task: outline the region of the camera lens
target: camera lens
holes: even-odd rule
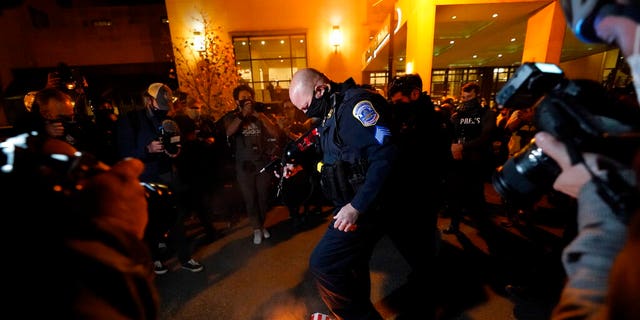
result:
[[[542,152],[542,150],[536,145],[534,139],[510,159],[502,166],[497,169],[492,178],[492,183],[494,188],[505,200],[516,204],[527,205],[535,204],[544,194],[550,190],[556,178],[560,174],[561,170],[555,161]]]

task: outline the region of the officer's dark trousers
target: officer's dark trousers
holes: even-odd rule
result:
[[[370,299],[371,288],[369,264],[375,246],[382,236],[380,226],[361,215],[358,221],[358,226],[355,231],[345,232],[335,229],[332,221],[323,237],[316,246],[310,257],[310,272],[315,279],[323,301],[339,320],[379,320],[383,319],[374,307]]]

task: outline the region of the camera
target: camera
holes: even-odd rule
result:
[[[496,101],[499,106],[517,109],[533,107],[535,111],[533,121],[538,131],[546,131],[565,144],[573,163],[581,162],[581,153],[588,152],[601,153],[625,163],[629,162],[639,142],[634,130],[638,123],[638,113],[616,104],[600,83],[589,80],[570,80],[565,77],[563,71],[554,64],[528,62],[519,67],[513,76],[497,94]],[[553,183],[561,171],[560,167],[538,147],[533,138],[527,145],[495,171],[492,178],[493,187],[504,199],[510,202],[525,205],[530,205],[536,202],[546,193],[551,190]]]
[[[108,170],[108,166],[101,162],[91,153],[77,151],[73,154],[51,153],[50,146],[46,146],[47,138],[34,131],[13,136],[0,141],[0,198],[5,204],[10,201],[19,205],[21,215],[13,215],[8,219],[27,219],[28,223],[35,221],[49,229],[59,232],[61,228],[67,227],[75,223],[83,223],[84,219],[77,219],[94,213],[85,211],[78,205],[86,196],[85,188],[80,186],[81,181]],[[150,210],[162,210],[169,212],[173,205],[173,193],[168,186],[157,183],[148,183],[140,182],[144,189]],[[166,214],[160,218],[164,221],[172,218]],[[51,221],[48,226],[44,221]],[[54,212],[50,211],[55,208]]]
[[[56,87],[61,90],[67,93],[74,93],[76,89],[83,88],[83,77],[78,70],[70,68],[66,63],[60,63],[57,67],[53,74],[56,79]]]
[[[41,197],[36,201],[41,201],[47,205],[52,205],[45,198],[61,205],[69,204],[68,200],[80,193],[83,189],[78,187],[78,182],[84,179],[104,171],[106,167],[97,160],[92,154],[78,151],[71,155],[46,152],[47,148],[45,144],[46,139],[35,132],[10,137],[0,143],[0,164],[2,164],[0,172],[0,179],[4,196],[14,200],[24,197],[28,200],[33,192]]]
[[[239,111],[242,111],[243,108],[248,105],[251,105],[254,111],[259,112],[265,112],[267,108],[265,103],[259,102],[252,99],[244,99],[239,101]]]
[[[159,128],[160,134],[159,140],[161,141],[166,152],[172,155],[176,155],[180,151],[181,145],[181,139],[180,130],[178,124],[174,121],[169,119],[165,119]]]

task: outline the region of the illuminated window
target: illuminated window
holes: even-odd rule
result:
[[[279,35],[232,36],[237,67],[243,79],[256,90],[256,100],[265,102],[280,101],[288,99],[288,88],[293,74],[298,70],[307,67],[306,34],[285,34]]]

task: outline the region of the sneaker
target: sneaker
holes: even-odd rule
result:
[[[204,268],[202,265],[193,259],[191,259],[185,263],[183,263],[181,267],[192,272],[199,272],[203,270]]]
[[[310,320],[334,320],[329,315],[322,313],[317,312],[312,314],[311,313]]]
[[[257,245],[261,243],[262,241],[262,231],[260,229],[256,229],[252,232],[254,232],[253,243]]]
[[[269,239],[271,236],[269,232],[266,228],[263,228],[262,230],[262,234],[265,239]]]
[[[153,268],[154,266],[154,273],[159,275],[164,274],[168,272],[168,268],[165,266],[164,266],[162,262],[158,260],[159,261],[154,261]]]

